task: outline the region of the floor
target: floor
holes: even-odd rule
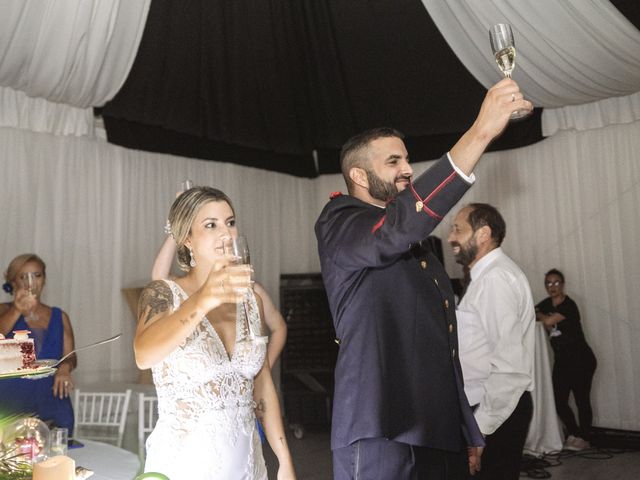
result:
[[[627,451],[620,449],[594,449],[576,454],[565,452],[559,455],[548,456],[533,464],[529,463],[532,468],[528,474],[523,473],[520,478],[551,478],[555,480],[640,480],[640,445],[636,445],[636,451]],[[288,430],[287,436],[299,480],[330,480],[332,476],[331,457],[328,432],[313,432],[305,431],[302,439],[295,438],[292,430]],[[149,388],[137,385],[126,385],[136,392],[132,398],[122,447],[137,454],[138,450],[137,429],[137,391],[145,391]],[[270,479],[277,479],[277,460],[266,443],[264,449]]]
[[[526,473],[521,473],[521,478],[533,478],[537,479],[550,478],[557,480],[640,480],[640,451],[606,450],[599,450],[593,449],[579,454],[566,452],[559,455],[549,456],[532,464],[530,459],[528,464],[535,468]],[[329,450],[329,433],[305,433],[304,437],[299,440],[290,435],[288,439],[299,480],[328,480],[332,479],[331,466],[331,458]],[[270,479],[275,479],[277,474],[277,460],[267,445],[265,453]]]

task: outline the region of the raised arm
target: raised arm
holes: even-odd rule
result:
[[[451,149],[450,153],[453,163],[467,175],[471,174],[481,156],[492,141],[501,134],[508,123],[512,112],[516,110],[532,111],[533,106],[530,102],[524,99],[516,82],[509,78],[505,78],[489,89],[481,106],[479,114],[471,127]]]
[[[286,342],[287,332],[287,328],[286,323],[280,312],[276,307],[266,290],[258,282],[254,286],[255,293],[261,298],[264,311],[263,318],[270,332],[267,354],[269,360],[269,364],[272,368],[282,351]]]
[[[173,238],[169,234],[160,249],[154,261],[151,273],[151,280],[160,280],[169,278],[172,264],[176,253],[177,247]]]
[[[316,223],[315,230],[318,241],[319,254],[322,261],[329,260],[344,269],[358,271],[365,267],[376,268],[391,264],[408,251],[410,244],[421,241],[428,236],[452,207],[459,201],[470,186],[454,169],[446,154],[441,159],[431,166],[426,172],[414,179],[410,187],[399,193],[384,209],[369,205],[351,196],[340,196],[330,201]]]

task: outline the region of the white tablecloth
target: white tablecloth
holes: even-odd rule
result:
[[[540,456],[549,452],[562,450],[563,438],[555,408],[554,396],[552,383],[549,341],[542,322],[536,322],[535,329],[535,389],[532,393],[533,401],[533,415],[525,445],[525,452],[536,456]]]
[[[130,480],[134,479],[140,467],[138,456],[128,451],[110,444],[89,440],[79,439],[78,441],[85,445],[82,447],[69,449],[67,455],[75,460],[77,466],[81,466],[94,471],[96,473],[89,479],[94,480]]]

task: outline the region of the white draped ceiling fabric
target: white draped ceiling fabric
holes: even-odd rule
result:
[[[118,92],[128,75],[141,39],[151,0],[2,0],[0,19],[0,121],[0,125],[31,129],[37,131],[68,135],[92,135],[94,118],[92,107],[102,105]]]
[[[79,346],[122,330],[126,337],[119,343],[79,354],[80,362],[75,376],[81,384],[102,381],[132,381],[137,377],[132,350],[134,320],[120,289],[146,284],[155,253],[163,240],[162,228],[178,182],[186,178],[224,189],[234,201],[241,230],[250,238],[258,276],[277,302],[279,274],[319,270],[313,225],[330,191],[345,190],[339,174],[310,180],[223,163],[194,160],[123,149],[89,137],[94,122],[90,107],[102,104],[118,91],[133,61],[149,7],[149,0],[3,0],[0,20],[0,269],[17,254],[34,250],[49,264],[45,301],[61,306],[70,314]],[[580,306],[586,332],[599,360],[593,392],[596,425],[640,431],[640,297],[636,292],[640,257],[634,254],[640,233],[640,168],[636,153],[640,151],[638,35],[607,2],[535,0],[514,2],[422,0],[456,53],[485,86],[496,82],[498,72],[489,53],[487,27],[502,20],[514,25],[519,52],[516,78],[533,102],[544,107],[547,129],[567,129],[530,147],[487,154],[477,170],[478,181],[464,200],[494,203],[503,213],[509,227],[504,249],[524,268],[537,300],[544,298],[543,273],[555,266],[567,275],[567,290]],[[451,276],[461,275],[445,246],[447,268]],[[435,232],[445,239],[451,216]],[[2,302],[11,298],[0,292]]]
[[[562,129],[586,130],[612,124],[627,123],[640,119],[640,62],[640,32],[607,0],[531,0],[514,2],[505,0],[465,0],[459,1],[421,0],[441,33],[463,64],[481,84],[488,88],[496,82],[500,75],[489,47],[488,28],[495,23],[509,23],[513,28],[517,53],[514,76],[525,95],[536,106],[545,108],[542,119],[543,135],[549,136]]]

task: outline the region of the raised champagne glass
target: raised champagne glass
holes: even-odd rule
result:
[[[503,73],[505,77],[511,78],[512,73],[515,67],[516,51],[513,33],[510,24],[501,23],[492,26],[489,31],[490,35],[490,42],[494,56],[499,68]],[[529,115],[529,112],[525,110],[515,110],[511,115],[512,120],[523,118]]]
[[[232,255],[236,258],[236,264],[241,265],[251,265],[249,246],[246,238],[241,236],[227,238],[223,240],[223,248],[225,253]],[[242,300],[243,312],[243,316],[238,341],[244,341],[265,342],[267,337],[261,334],[260,327],[254,325],[249,316],[250,309],[247,306],[247,300]],[[253,282],[253,270],[250,277]],[[246,296],[250,292],[241,292]]]
[[[35,296],[36,276],[36,272],[26,272],[22,277],[24,287],[30,295]],[[36,318],[35,313],[32,309],[27,316],[27,321],[34,321]]]

